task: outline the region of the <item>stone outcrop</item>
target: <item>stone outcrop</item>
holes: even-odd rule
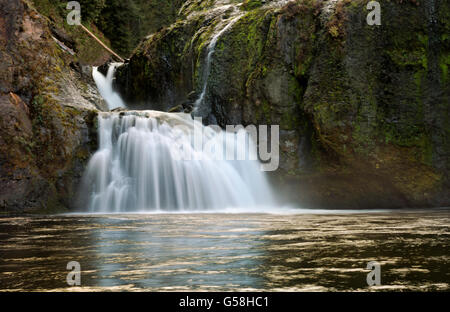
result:
[[[78,183],[91,152],[96,146],[95,121],[96,111],[106,108],[97,93],[90,75],[90,69],[79,63],[77,58],[64,47],[71,49],[64,41],[62,33],[55,38],[56,30],[49,19],[36,11],[31,2],[22,0],[0,0],[0,199],[0,211],[17,212],[51,212],[60,211],[71,207]]]
[[[118,69],[117,87],[128,101],[137,107],[169,110],[186,103],[193,92],[200,94],[206,78],[208,83],[202,115],[207,123],[228,124],[279,124],[281,128],[281,167],[274,178],[279,182],[279,194],[294,195],[293,200],[308,207],[331,208],[378,208],[449,206],[449,92],[448,73],[450,46],[449,3],[441,0],[407,1],[379,1],[382,9],[382,22],[380,26],[367,25],[367,1],[354,0],[322,1],[315,0],[277,1],[248,0],[244,1],[189,1],[185,2],[177,22],[152,35],[140,45],[128,64]],[[238,13],[240,19],[219,38],[213,56],[209,75],[204,75],[208,45],[225,23]]]

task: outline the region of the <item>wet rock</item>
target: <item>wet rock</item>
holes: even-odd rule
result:
[[[212,59],[204,107],[200,111],[207,122],[220,124],[267,124],[280,125],[281,168],[273,177],[300,203],[323,208],[348,207],[400,207],[449,205],[449,165],[448,120],[449,95],[448,72],[450,47],[445,35],[450,31],[448,19],[449,9],[448,2],[429,0],[419,3],[382,1],[383,21],[381,26],[370,26],[365,22],[367,14],[366,3],[355,1],[305,1],[279,1],[244,1],[246,5],[235,8],[244,12],[240,20],[219,38]],[[191,90],[202,91],[208,46],[218,27],[231,13],[230,8],[222,9],[228,1],[191,2],[182,8],[183,19],[153,35],[140,45],[128,64],[120,69],[117,80],[118,87],[127,99],[145,108],[182,111]],[[360,186],[366,180],[367,187]]]
[[[90,154],[96,147],[95,119],[97,111],[103,108],[103,104],[90,77],[89,68],[80,64],[76,58],[65,50],[54,40],[55,30],[50,28],[46,19],[29,6],[27,1],[17,0],[0,1],[0,57],[0,198],[1,211],[12,212],[59,212],[68,209],[72,206],[78,183]],[[60,40],[64,40],[65,44],[70,44],[70,38],[63,33],[56,32]]]
[[[109,59],[106,63],[98,67],[98,71],[104,75],[105,76],[106,76],[111,63],[114,61],[111,59]]]

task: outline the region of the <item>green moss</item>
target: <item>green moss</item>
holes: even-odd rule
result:
[[[262,0],[245,0],[243,4],[242,5],[242,9],[248,11],[253,10],[262,6],[263,4]]]
[[[283,130],[296,130],[298,129],[300,124],[300,120],[298,115],[291,112],[285,112],[282,116],[280,122],[280,128]]]
[[[43,111],[44,97],[41,95],[36,95],[31,102],[31,111],[33,118],[32,117],[33,122],[33,126],[35,127],[44,125],[44,118]]]
[[[423,164],[430,166],[432,166],[433,160],[433,147],[430,139],[426,136],[422,136],[422,139],[420,143],[420,153],[417,158],[420,159]]]
[[[388,126],[385,132],[386,138],[385,142],[388,143],[394,144],[401,147],[409,147],[418,146],[423,139],[423,131],[419,126],[412,124],[406,125],[400,129],[392,125]]]
[[[100,65],[106,59],[109,57],[108,52],[101,48],[97,42],[88,35],[78,26],[71,26],[66,22],[66,18],[69,11],[66,8],[68,2],[63,2],[47,0],[33,0],[32,3],[34,8],[42,15],[48,18],[50,24],[67,34],[75,43],[76,58],[83,63]],[[83,10],[82,16],[84,25],[92,32],[104,43],[108,46],[111,45],[109,41],[97,28],[93,22],[99,13],[99,9],[101,9],[101,3],[105,0],[100,0],[90,1],[86,0],[86,3],[81,3]]]
[[[215,0],[193,0],[191,4],[184,8],[182,14],[186,16],[194,12],[202,11],[206,11],[209,8],[214,4]]]
[[[446,54],[441,55],[441,56],[439,64],[441,70],[442,78],[442,83],[444,84],[448,83],[448,69],[450,65],[450,53]]]
[[[262,105],[262,110],[265,118],[268,124],[271,124],[271,117],[272,109],[268,101],[267,100],[263,100]]]
[[[412,51],[406,48],[404,49],[400,49],[392,51],[387,51],[387,53],[390,57],[393,62],[399,66],[403,67],[408,66],[420,66],[425,69],[428,68],[426,52],[426,49],[424,48],[417,50]]]
[[[375,97],[372,95],[368,97],[369,102],[362,103],[358,111],[357,117],[354,123],[354,128],[352,133],[352,137],[354,141],[354,149],[357,154],[362,155],[366,157],[373,153],[377,145],[377,120],[373,117],[377,115],[377,103]]]

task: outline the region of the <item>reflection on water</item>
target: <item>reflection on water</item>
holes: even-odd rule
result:
[[[448,264],[450,253],[449,242],[450,210],[436,210],[425,212],[392,212],[357,214],[301,214],[297,215],[241,214],[95,215],[32,217],[0,217],[0,290],[146,290],[155,291],[212,290],[219,291],[242,290],[286,290],[290,291],[359,290],[449,290],[450,274]],[[78,261],[81,265],[82,273],[81,277],[82,287],[69,288],[66,283],[66,266],[69,261]],[[381,286],[369,288],[366,283],[366,264],[373,259],[381,264]]]

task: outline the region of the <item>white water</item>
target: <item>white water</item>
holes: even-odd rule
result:
[[[272,194],[265,177],[259,167],[259,162],[250,160],[238,161],[216,160],[216,155],[213,150],[205,150],[203,147],[212,141],[222,146],[237,145],[236,134],[215,131],[206,127],[186,114],[172,114],[153,111],[130,111],[125,113],[100,113],[99,118],[99,149],[91,159],[88,165],[83,181],[88,197],[89,212],[129,212],[219,210],[231,207],[248,207],[269,206],[273,204]],[[194,143],[201,134],[204,143],[200,146]],[[237,146],[238,150],[247,146]],[[186,157],[180,158],[181,152]]]
[[[225,13],[229,11],[229,9],[233,9],[229,18],[223,22],[220,22],[218,26],[215,34],[212,38],[207,48],[207,55],[202,76],[203,82],[202,91],[194,105],[194,111],[198,112],[204,101],[207,91],[208,85],[208,81],[211,71],[211,66],[217,43],[221,36],[231,29],[235,23],[239,21],[245,14],[240,8],[243,3],[236,4],[232,1],[226,0],[221,1],[216,1],[216,5],[208,10],[205,14],[214,15],[221,19]],[[293,0],[277,0],[268,2],[265,7],[269,8],[282,7]],[[180,10],[180,13],[184,12],[185,8],[189,6],[190,2],[186,2]],[[196,12],[194,15],[199,14],[204,14]]]
[[[208,83],[208,79],[211,71],[211,67],[212,57],[215,51],[215,48],[220,37],[230,29],[244,14],[239,15],[234,17],[229,19],[229,20],[222,29],[215,34],[211,40],[207,48],[207,54],[204,72],[202,92],[199,97],[196,101],[194,105],[194,109],[198,109],[203,102],[207,91]]]
[[[121,98],[118,93],[113,90],[113,81],[116,68],[121,64],[118,63],[112,63],[108,69],[106,78],[101,72],[99,72],[97,67],[94,67],[93,70],[92,75],[95,82],[101,95],[108,104],[108,109],[111,110],[118,108],[126,108],[125,104]]]
[[[260,211],[264,207],[271,207],[275,205],[271,190],[264,174],[260,169],[260,161],[248,159],[257,159],[255,146],[247,134],[244,141],[238,139],[239,133],[228,133],[224,131],[216,131],[193,120],[189,114],[174,114],[152,111],[127,111],[119,112],[100,113],[98,117],[99,149],[90,160],[84,175],[81,195],[90,213],[152,212],[165,211],[177,212],[188,211],[221,211],[225,209],[249,211]],[[117,64],[111,64],[106,77],[93,68],[93,76],[101,94],[108,104],[110,110],[118,107],[125,108],[125,104],[113,89],[112,85]],[[206,92],[212,56],[218,40],[242,15],[230,19],[213,37],[208,47],[208,54],[206,62],[206,76],[202,94],[198,101],[202,102]],[[229,150],[234,150],[234,156],[246,154],[246,160],[223,160],[230,156]]]

